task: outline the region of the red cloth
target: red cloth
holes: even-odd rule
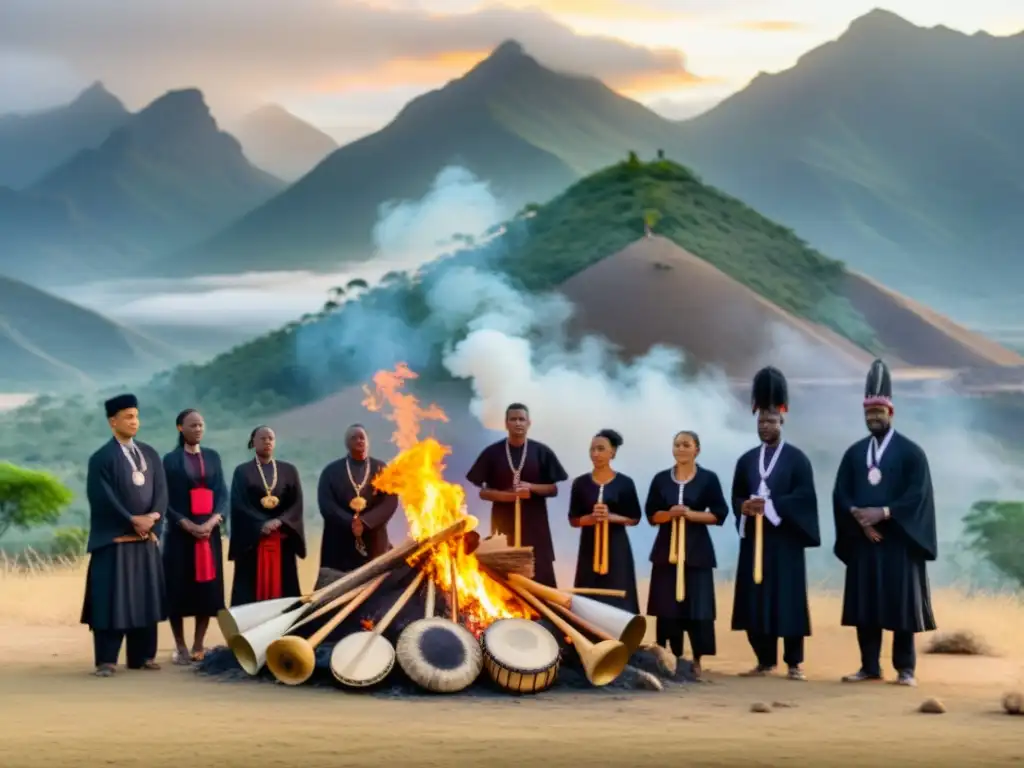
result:
[[[257,551],[257,569],[256,600],[261,601],[282,597],[281,568],[282,541],[284,537],[280,530],[276,530],[268,535],[261,537]]]
[[[194,578],[197,583],[206,583],[216,579],[216,569],[212,547],[208,538],[195,540],[195,561]],[[190,489],[190,503],[192,515],[197,517],[211,514],[213,510],[214,498],[213,491],[204,487]]]

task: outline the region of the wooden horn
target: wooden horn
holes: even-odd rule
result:
[[[606,575],[609,570],[608,562],[609,554],[609,530],[607,521],[598,521],[594,526],[594,538],[593,573],[600,575]],[[598,488],[597,505],[603,504],[604,485],[600,484]]]
[[[753,574],[753,579],[755,584],[761,584],[763,577],[763,515],[759,514],[755,516],[755,532]]]
[[[610,557],[609,548],[610,536],[609,521],[604,521],[602,525],[602,564],[601,575],[608,575],[610,566]]]
[[[624,644],[616,640],[602,640],[595,644],[579,631],[527,590],[491,575],[491,577],[516,594],[568,636],[575,647],[583,664],[585,673],[589,681],[596,686],[604,686],[614,681],[622,672],[629,660],[630,652]]]
[[[388,574],[384,573],[374,578],[369,585],[360,588],[352,601],[328,621],[308,639],[293,635],[283,636],[271,643],[266,652],[266,663],[277,680],[288,685],[299,685],[307,681],[315,670],[315,649],[338,626],[366,601],[385,579]]]
[[[631,613],[620,608],[584,596],[568,594],[560,590],[543,585],[517,574],[508,574],[507,581],[552,604],[560,605],[588,623],[602,628],[604,632],[624,644],[630,655],[641,646],[647,630],[647,621],[645,616]]]
[[[323,615],[346,604],[362,593],[366,586],[360,586],[333,599],[306,615],[292,626],[289,631],[293,631]]]
[[[685,566],[686,544],[686,521],[682,518],[676,518],[677,524],[675,530],[677,531],[676,542],[677,546],[676,557],[676,576],[675,589],[677,602],[683,602],[685,598]]]
[[[516,497],[514,507],[514,546],[518,548],[522,546],[522,524],[521,520],[522,516],[521,511],[521,502],[520,498]]]

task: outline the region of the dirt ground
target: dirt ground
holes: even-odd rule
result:
[[[408,700],[205,679],[168,663],[158,672],[121,672],[107,680],[91,677],[91,641],[86,627],[77,624],[84,581],[84,568],[30,575],[0,574],[0,767],[110,766],[327,767],[391,764],[404,766],[485,765],[606,766],[850,766],[882,762],[901,766],[1004,765],[1024,760],[1024,718],[1004,715],[999,702],[1006,691],[1024,688],[1024,604],[1012,598],[939,592],[934,597],[939,624],[946,630],[971,628],[993,648],[993,657],[920,655],[918,689],[883,684],[843,685],[837,679],[859,666],[853,631],[838,626],[839,602],[835,594],[812,595],[814,634],[807,645],[807,683],[735,677],[753,661],[743,636],[728,630],[731,589],[723,584],[719,607],[719,655],[706,663],[711,682],[662,693],[607,691],[555,693],[496,701],[455,697]],[[949,710],[944,714],[919,714],[915,709],[928,697],[938,697]],[[172,644],[167,625],[161,627],[160,661],[168,662]],[[763,714],[750,712],[753,703],[782,704]],[[302,584],[312,584],[314,563],[305,563]],[[919,637],[921,651],[931,638]]]

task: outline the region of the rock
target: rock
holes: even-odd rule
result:
[[[678,667],[678,658],[670,651],[664,647],[656,646],[652,646],[645,649],[655,657],[660,675],[671,679],[675,677]]]
[[[771,707],[767,704],[763,702],[756,702],[750,706],[750,711],[754,713],[768,713],[772,711]]]
[[[772,706],[774,708],[792,708],[798,706],[794,703],[790,702],[777,701],[773,701]]]
[[[659,679],[650,673],[631,666],[626,666],[616,682],[621,683],[623,687],[642,690],[663,691],[664,689],[663,685]]]
[[[947,711],[942,702],[934,698],[929,698],[922,703],[918,709],[918,711],[922,713],[939,714],[944,713]]]
[[[1019,715],[1024,714],[1024,694],[1017,692],[1007,693],[1003,698],[1002,703],[1003,708],[1008,714],[1015,715]]]

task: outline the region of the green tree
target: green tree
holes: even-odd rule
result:
[[[354,278],[347,283],[346,288],[348,291],[365,290],[369,287],[367,281],[361,278]]]
[[[81,527],[61,527],[54,530],[50,553],[55,556],[74,558],[80,557],[85,554],[88,540],[88,530]]]
[[[0,539],[13,526],[26,531],[36,527],[56,523],[62,511],[72,501],[73,493],[50,473],[26,469],[3,461],[0,465]]]
[[[652,231],[661,219],[661,212],[655,209],[647,209],[644,213],[644,221],[647,227]]]
[[[964,532],[970,548],[984,558],[997,572],[1024,587],[1024,501],[994,501],[984,500],[974,503],[964,519]]]

